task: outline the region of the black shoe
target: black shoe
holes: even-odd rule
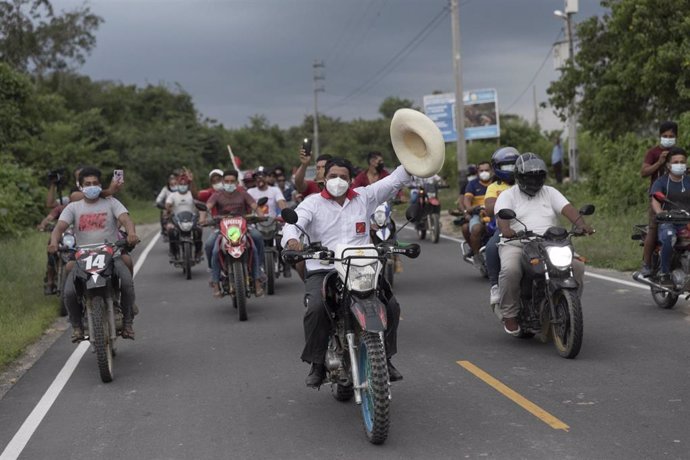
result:
[[[76,343],[85,340],[84,331],[81,327],[73,327],[73,332],[71,338],[72,343]]]
[[[390,360],[388,358],[387,363],[389,378],[390,382],[393,382],[402,380],[403,378],[402,374],[394,367]]]
[[[308,387],[319,388],[323,382],[325,378],[326,374],[326,369],[323,363],[312,363],[310,371],[305,381],[305,382]]]

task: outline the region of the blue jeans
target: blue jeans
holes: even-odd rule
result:
[[[660,254],[661,262],[660,273],[665,274],[669,274],[671,267],[670,268],[673,252],[673,245],[675,244],[677,231],[685,226],[681,224],[663,223],[659,223],[658,228],[658,238],[661,244],[661,250]]]
[[[212,269],[212,259],[213,249],[215,245],[218,234],[218,230],[216,229],[211,232],[211,233],[207,239],[204,244],[204,249],[209,269]]]
[[[252,272],[252,277],[256,280],[260,279],[261,271],[261,266],[263,265],[264,253],[264,242],[261,233],[257,230],[252,228],[248,230],[253,241],[252,250],[253,252],[252,257],[253,261]],[[220,242],[223,238],[215,233],[216,237],[212,251],[211,263],[212,273],[212,282],[218,283],[220,280],[220,274],[221,270],[220,263],[218,259],[218,255],[220,250]]]
[[[489,281],[491,286],[498,284],[498,279],[501,266],[498,248],[497,244],[500,239],[500,233],[497,228],[492,236],[488,241],[485,248],[485,258]]]

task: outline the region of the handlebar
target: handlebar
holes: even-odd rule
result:
[[[346,256],[342,258],[336,258],[334,252],[324,247],[311,248],[301,251],[284,249],[282,255],[284,261],[289,264],[293,264],[301,261],[310,259],[325,260],[332,262],[341,261],[347,261],[353,259],[359,259],[363,258],[374,259],[384,258],[387,254],[397,254],[404,255],[410,258],[416,258],[420,255],[421,251],[419,244],[413,243],[409,244],[393,243],[384,242],[378,245],[376,249],[378,253],[378,257],[366,256]]]
[[[218,225],[219,222],[225,218],[240,217],[244,218],[248,224],[267,221],[270,218],[267,216],[259,216],[252,214],[248,214],[244,215],[228,215],[216,216],[212,217],[211,221],[209,222],[200,223],[199,226],[206,227]]]

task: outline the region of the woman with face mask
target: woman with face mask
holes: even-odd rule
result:
[[[650,190],[650,203],[655,216],[663,211],[680,208],[690,212],[690,178],[687,174],[687,153],[679,147],[671,147],[668,152],[666,166],[666,174],[657,179]],[[660,284],[671,284],[670,275],[670,269],[674,240],[678,229],[682,228],[686,224],[677,224],[666,222],[658,223],[657,236],[662,245],[659,278]],[[661,203],[652,196],[658,192],[663,193],[669,201]]]
[[[645,156],[641,170],[641,177],[650,177],[650,186],[665,172],[664,167],[666,163],[668,152],[671,147],[675,146],[678,133],[678,124],[672,121],[666,121],[660,124],[659,133],[660,137],[659,144],[648,151]],[[642,276],[648,276],[652,274],[651,263],[652,254],[656,243],[656,237],[657,225],[655,215],[650,205],[648,218],[649,222],[649,230],[644,244],[643,259],[643,264],[640,272]]]

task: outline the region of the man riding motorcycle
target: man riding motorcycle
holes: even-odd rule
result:
[[[238,171],[230,170],[224,172],[223,181],[223,189],[215,192],[206,203],[209,210],[216,209],[217,215],[243,215],[253,212],[262,215],[255,200],[245,191],[238,189]],[[264,244],[262,234],[252,227],[249,231],[252,241],[253,259],[252,276],[255,281],[255,290],[257,298],[263,295],[263,288],[261,278],[261,269],[263,261]],[[220,236],[218,236],[213,247],[211,256],[212,276],[211,286],[214,297],[218,298],[222,296],[219,283],[221,269],[218,257],[220,246]]]
[[[490,163],[487,161],[482,161],[477,164],[478,178],[472,181],[467,184],[463,198],[463,207],[465,216],[468,221],[462,227],[464,237],[469,244],[474,256],[475,267],[480,259],[475,255],[478,255],[485,229],[483,218],[485,214],[483,211],[484,203],[487,187],[492,183],[493,173]]]
[[[665,168],[667,172],[656,180],[650,189],[652,209],[655,215],[670,209],[678,209],[670,201],[678,205],[684,210],[690,211],[690,177],[686,176],[687,168],[687,153],[680,147],[671,147],[666,158]],[[661,244],[659,282],[663,285],[672,285],[670,275],[673,252],[677,231],[687,224],[675,224],[671,222],[659,222],[658,227],[658,239]],[[657,192],[662,192],[669,202],[660,203],[652,195]]]
[[[491,159],[491,166],[494,173],[495,180],[487,188],[484,200],[485,212],[488,217],[494,218],[494,206],[499,195],[504,191],[513,186],[515,181],[514,174],[515,163],[520,154],[514,147],[503,147],[494,152]],[[500,269],[500,261],[498,249],[498,243],[500,239],[500,232],[496,230],[486,244],[484,253],[487,270],[487,274],[490,284],[490,304],[492,307],[498,304],[500,298],[498,285],[498,281]]]
[[[503,209],[512,209],[516,214],[516,219],[507,221],[497,218],[498,227],[504,239],[514,238],[524,228],[520,221],[530,230],[542,235],[549,227],[558,225],[558,215],[561,214],[586,233],[593,234],[593,229],[585,223],[581,215],[556,188],[544,185],[547,173],[546,163],[535,153],[525,153],[519,156],[515,164],[515,177],[518,186],[509,189],[500,194],[495,205],[496,214]],[[499,276],[500,307],[505,331],[511,335],[518,336],[521,332],[517,317],[520,309],[520,283],[522,276],[521,258],[522,254],[522,245],[518,240],[501,244],[499,248],[501,268]],[[573,273],[578,285],[580,295],[583,288],[584,265],[580,260],[572,259]]]
[[[173,216],[181,212],[188,211],[194,214],[197,214],[193,196],[189,188],[189,180],[187,176],[183,175],[178,178],[177,191],[173,192],[166,198],[165,207],[169,215]],[[179,232],[173,223],[168,222],[167,227],[171,258],[176,261],[179,257]],[[202,234],[200,226],[192,229],[194,239],[195,249],[195,258],[197,262],[200,261],[202,253],[202,242],[201,240]]]
[[[410,176],[401,165],[387,177],[369,186],[352,189],[353,168],[349,161],[337,158],[329,160],[324,167],[326,186],[322,192],[308,197],[296,209],[298,216],[298,225],[306,231],[313,241],[319,241],[326,247],[334,247],[338,244],[365,245],[370,243],[369,228],[369,217],[379,204],[393,197],[410,180]],[[324,363],[330,328],[330,322],[325,309],[322,294],[323,280],[330,269],[320,264],[319,260],[307,260],[306,265],[304,330],[306,343],[300,359],[312,365],[306,380],[306,386],[319,387],[327,374]],[[393,295],[386,302],[388,325],[385,340],[390,381],[400,380],[403,376],[391,365],[390,358],[397,352],[397,330],[401,308]],[[301,250],[300,232],[295,225],[285,225],[282,246],[292,250]]]
[[[282,192],[277,187],[268,185],[266,173],[257,170],[254,174],[256,186],[246,191],[257,201],[262,198],[266,197],[268,199],[267,204],[268,212],[263,214],[276,218],[279,214],[279,210],[285,209],[286,205]]]
[[[101,198],[101,171],[93,167],[84,167],[79,174],[80,189],[85,199],[69,203],[61,214],[57,224],[52,232],[48,252],[52,254],[56,253],[60,236],[70,225],[74,225],[74,234],[78,245],[101,243],[107,241],[113,243],[120,239],[118,229],[121,224],[127,232],[127,243],[133,247],[139,242],[134,225],[125,207],[114,197]],[[134,339],[133,320],[133,307],[135,298],[133,277],[127,265],[131,265],[131,257],[124,252],[114,260],[114,270],[120,281],[121,296],[120,300],[123,317],[123,329],[121,334],[123,338]],[[72,341],[76,342],[84,339],[84,331],[82,327],[82,309],[78,302],[78,295],[75,284],[74,260],[65,267],[68,272],[63,293],[63,299],[69,313],[69,318],[73,328]]]

